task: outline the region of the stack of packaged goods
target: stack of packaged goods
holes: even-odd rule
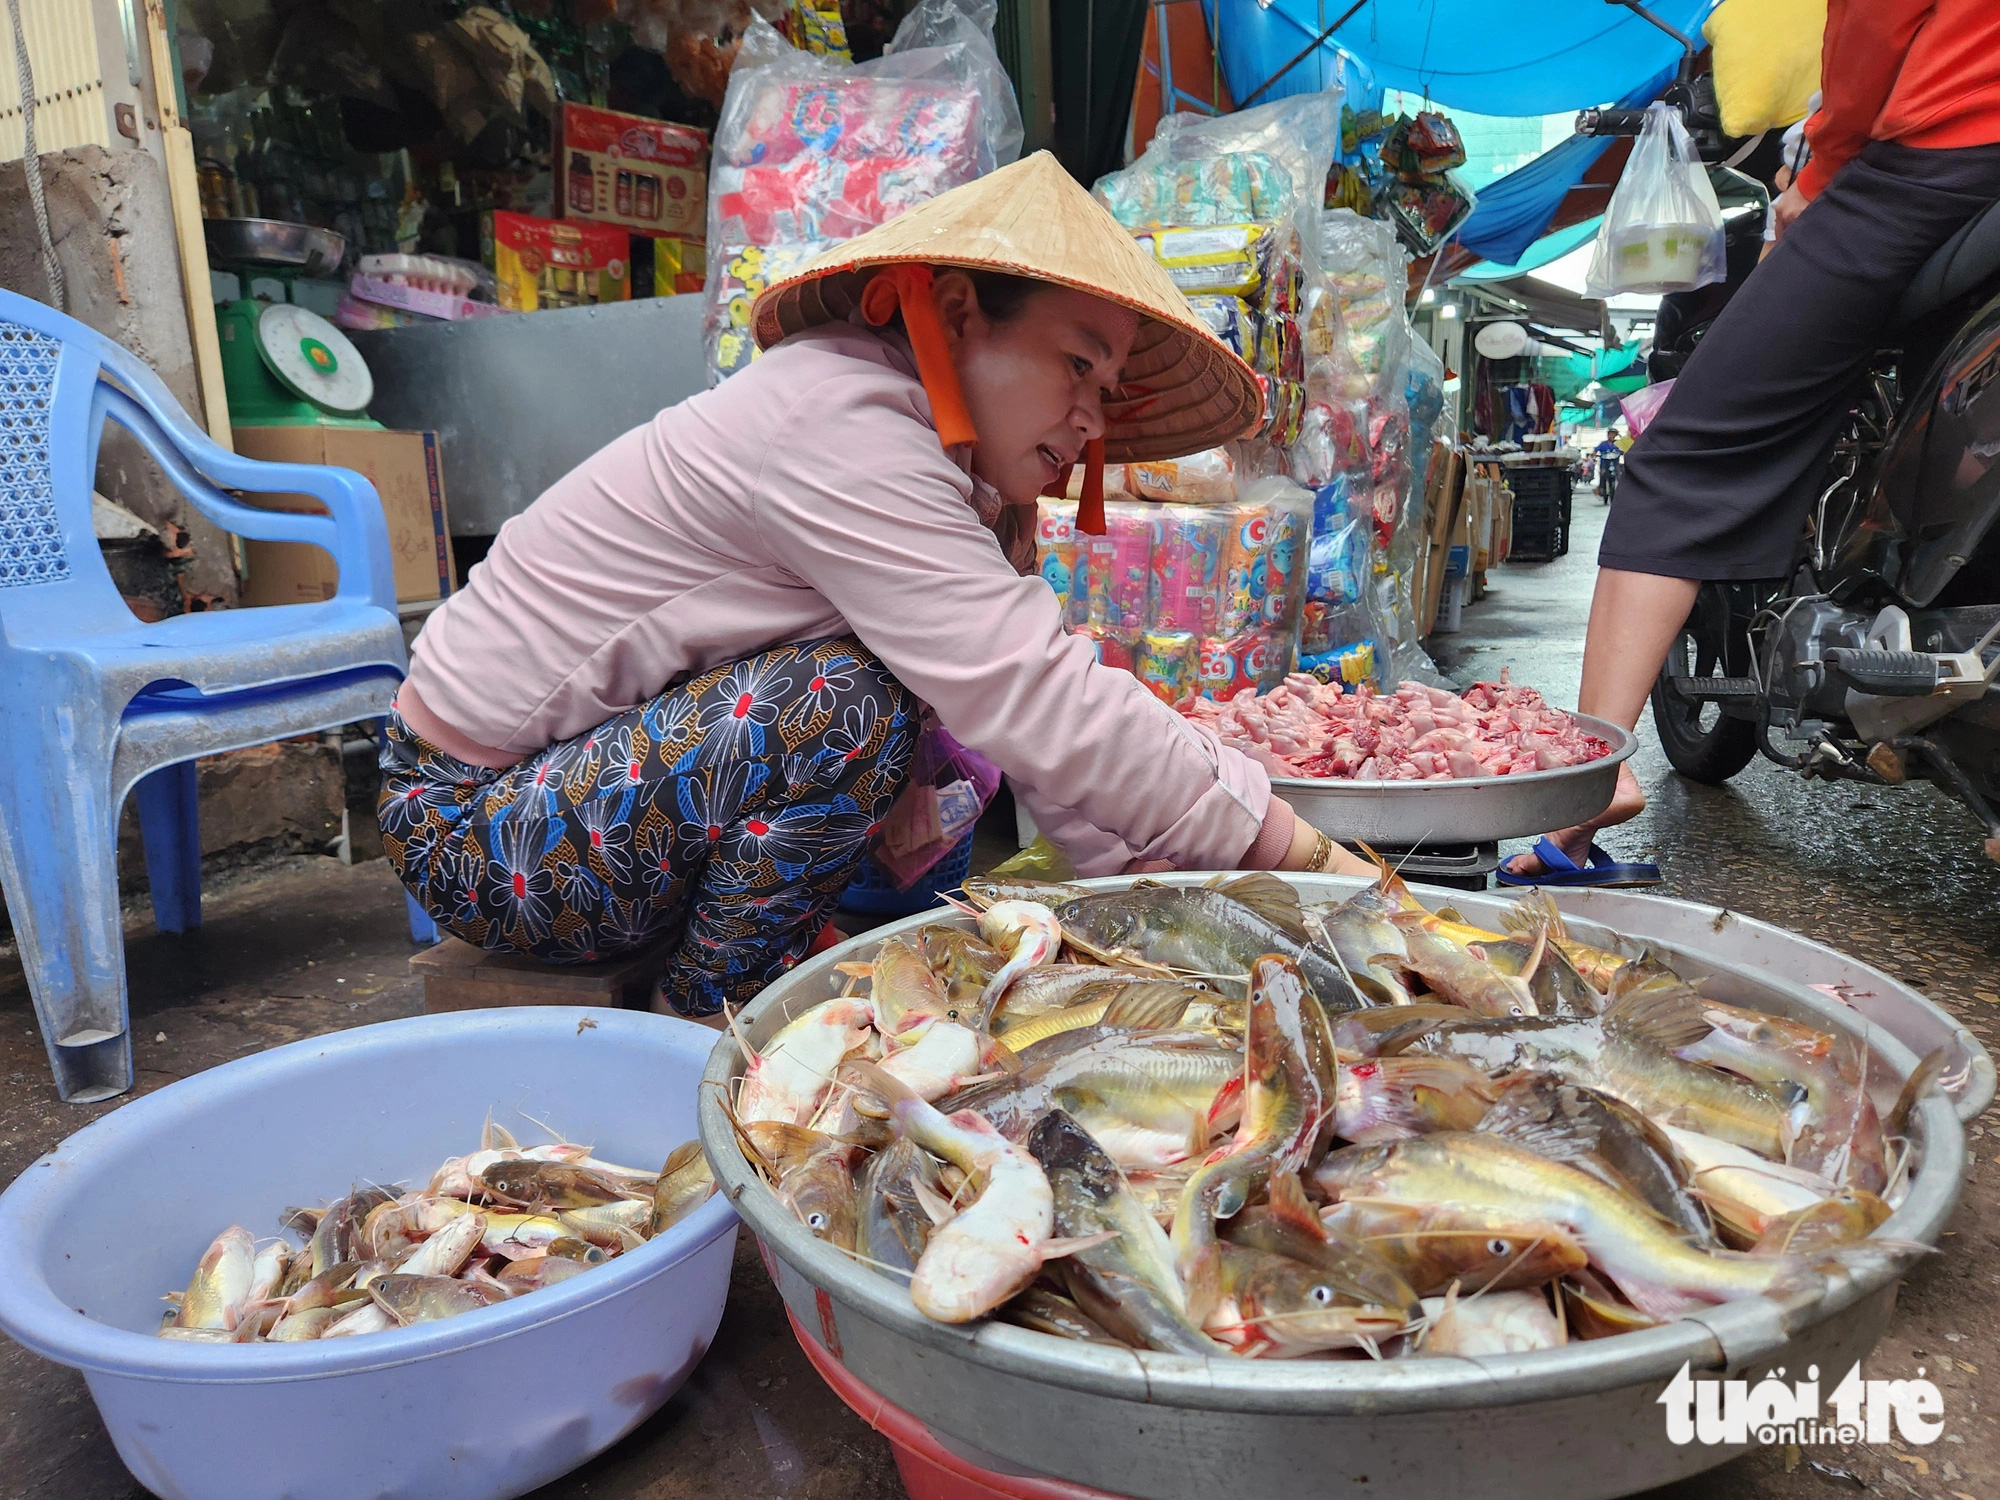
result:
[[[1266,398],[1261,429],[1243,442],[1178,459],[1121,466],[1107,474],[1106,534],[1098,538],[1075,534],[1074,479],[1070,500],[1043,500],[1040,532],[1044,574],[1064,601],[1070,628],[1093,639],[1103,662],[1132,669],[1162,700],[1175,705],[1275,687],[1292,667],[1304,610],[1313,496],[1287,478],[1287,448],[1299,441],[1306,404],[1305,292],[1318,278],[1313,245],[1319,185],[1332,158],[1334,102],[1318,94],[1215,119],[1170,115],[1138,162],[1097,182],[1095,194],[1167,272],[1212,330],[1257,373]]]
[[[864,64],[845,63],[837,51],[800,51],[763,20],[752,20],[737,57],[715,133],[708,198],[706,343],[712,380],[719,380],[756,357],[749,310],[759,291],[833,246],[895,217],[904,210],[1014,160],[1023,139],[1018,107],[992,41],[995,0],[919,0],[882,57]]]
[[[1265,692],[1282,681],[1290,667],[1303,604],[1303,542],[1311,522],[1311,496],[1280,477],[1249,482],[1238,500],[1226,456],[1216,451],[1177,463],[1132,465],[1107,471],[1106,531],[1098,537],[1076,531],[1077,500],[1044,497],[1039,503],[1037,542],[1042,575],[1056,593],[1070,630],[1093,640],[1101,662],[1131,671],[1166,703],[1181,708],[1199,695],[1226,699],[1248,688]]]

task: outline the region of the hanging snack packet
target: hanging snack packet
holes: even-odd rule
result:
[[[1271,675],[1278,650],[1271,633],[1263,630],[1254,630],[1229,638],[1204,638],[1198,645],[1201,694],[1212,699],[1224,700],[1247,688],[1257,690]]]

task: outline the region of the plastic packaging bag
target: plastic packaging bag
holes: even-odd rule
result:
[[[1631,434],[1635,439],[1646,430],[1665,403],[1676,381],[1671,378],[1663,382],[1646,386],[1621,398],[1620,405],[1629,425]]]
[[[940,725],[931,723],[919,738],[911,783],[898,798],[877,837],[873,854],[899,890],[908,890],[969,834],[1001,782],[1000,769],[988,758],[960,744]]]
[[[749,311],[758,293],[826,249],[1016,158],[1023,138],[1018,105],[991,38],[996,0],[919,0],[880,59],[853,66],[795,49],[763,20],[752,20],[738,53],[715,134],[708,193],[708,297],[705,333],[712,382],[747,364],[755,354]]]
[[[1600,226],[1587,279],[1587,295],[1600,298],[1620,293],[1660,293],[1689,290],[1726,280],[1724,225],[1714,190],[1678,114],[1657,101],[1648,107],[1647,118]]]

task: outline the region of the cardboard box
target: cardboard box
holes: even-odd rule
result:
[[[486,264],[496,273],[499,305],[507,311],[532,312],[544,308],[590,305],[630,298],[630,236],[624,229],[582,221],[541,219],[496,209],[482,219],[482,250]]]
[[[270,461],[331,465],[354,470],[371,481],[381,499],[387,524],[398,602],[407,603],[447,597],[455,577],[436,434],[337,427],[243,427],[236,428],[236,449],[245,456]],[[335,595],[339,575],[332,556],[311,544],[245,541],[248,569],[242,600],[247,605],[275,605],[322,601]],[[261,508],[325,514],[325,506],[303,494],[245,494],[244,501]]]
[[[705,236],[708,134],[696,128],[565,101],[561,107],[556,164],[558,216],[564,219],[588,220],[649,234],[701,239]]]

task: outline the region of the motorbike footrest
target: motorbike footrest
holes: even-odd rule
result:
[[[1676,676],[1670,679],[1675,691],[1686,700],[1698,702],[1718,702],[1753,701],[1762,696],[1755,678],[1707,676],[1688,677]]]
[[[1931,654],[1873,649],[1835,648],[1825,653],[1829,671],[1856,691],[1877,696],[1927,696],[1935,692],[1943,678],[1939,659]]]

